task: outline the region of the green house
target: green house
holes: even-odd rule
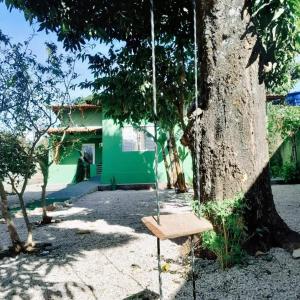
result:
[[[154,131],[154,124],[145,124],[138,130],[129,124],[125,124],[122,128],[116,124],[113,120],[105,117],[105,113],[101,107],[89,104],[81,104],[83,105],[63,106],[53,106],[52,110],[58,117],[60,121],[59,127],[49,129],[48,133],[51,141],[53,150],[50,154],[50,159],[54,163],[50,166],[49,175],[49,183],[76,183],[76,172],[79,160],[83,157],[88,162],[89,168],[89,177],[95,177],[102,185],[110,185],[113,183],[119,185],[149,185],[155,183],[154,165],[155,149],[155,145],[151,135]],[[191,158],[187,150],[182,147],[180,150],[183,153],[181,162],[184,170],[187,182],[192,182],[192,163]],[[158,148],[159,154],[158,177],[159,182],[162,186],[166,184],[166,173],[160,147]]]

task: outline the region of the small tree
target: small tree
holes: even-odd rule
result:
[[[43,177],[43,183],[41,187],[42,188],[41,195],[42,218],[41,224],[48,224],[52,222],[52,218],[47,215],[47,209],[46,194],[49,177],[49,169],[54,162],[58,163],[58,158],[60,149],[65,139],[66,135],[66,131],[69,127],[66,127],[62,135],[57,143],[55,143],[55,147],[52,147],[49,139],[43,143],[37,146],[35,154],[35,160],[38,164],[42,173]],[[49,154],[50,150],[55,153],[50,160]]]
[[[26,145],[19,140],[15,135],[1,132],[0,135],[0,190],[1,206],[2,214],[6,222],[8,230],[11,240],[14,252],[20,252],[23,248],[23,244],[18,234],[12,217],[9,211],[9,207],[6,193],[4,189],[3,181],[8,178],[13,182],[17,182],[26,175],[29,177],[35,172],[35,165],[28,159]],[[22,206],[23,214],[27,215],[26,211]]]
[[[74,69],[75,59],[57,54],[57,47],[53,44],[47,43],[48,58],[45,64],[41,64],[28,48],[30,40],[23,43],[13,44],[2,33],[0,41],[0,92],[1,96],[0,101],[0,113],[1,121],[0,126],[10,132],[15,132],[17,136],[27,141],[28,145],[24,150],[26,158],[22,172],[22,180],[16,180],[14,176],[9,176],[12,188],[17,195],[19,199],[28,232],[27,245],[31,246],[34,245],[32,234],[32,227],[29,221],[24,200],[24,193],[29,179],[31,175],[31,166],[35,163],[37,147],[42,137],[46,134],[49,129],[55,125],[58,120],[58,115],[53,114],[49,107],[55,103],[64,103],[70,101],[69,93],[69,89],[73,87],[71,83],[76,76]]]

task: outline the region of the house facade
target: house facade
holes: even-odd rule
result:
[[[83,158],[88,161],[89,169],[89,176],[97,179],[101,185],[147,185],[155,183],[154,165],[155,151],[155,145],[151,136],[154,132],[154,126],[151,124],[145,124],[138,129],[135,128],[129,124],[125,124],[122,128],[111,119],[105,117],[105,112],[101,107],[84,103],[83,105],[65,106],[66,107],[55,106],[51,109],[59,116],[60,121],[60,126],[56,128],[52,128],[48,131],[53,150],[48,159],[53,162],[50,167],[49,174],[49,183],[63,183],[67,184],[76,182],[76,172],[79,160]],[[184,170],[187,182],[192,182],[192,161],[187,149],[183,149],[187,154],[182,156],[181,164]],[[158,176],[159,184],[164,185],[167,181],[166,172],[160,146],[158,148],[159,155]]]

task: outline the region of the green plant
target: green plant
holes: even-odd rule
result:
[[[113,176],[110,181],[111,185],[111,189],[112,191],[116,190],[117,187],[116,180],[115,176]]]
[[[280,166],[276,165],[271,165],[271,175],[273,178],[276,177],[280,177],[281,175],[282,168]]]
[[[291,138],[295,136],[300,128],[300,111],[299,107],[295,106],[276,105],[268,104],[267,108],[268,120],[267,126],[268,130],[268,138],[270,154],[270,157],[272,157],[280,146],[287,138]]]
[[[211,221],[214,227],[214,231],[209,231],[202,234],[202,247],[207,250],[213,252],[216,256],[223,270],[229,267],[242,262],[245,258],[246,254],[242,247],[247,237],[245,223],[244,225],[243,211],[245,207],[244,198],[240,195],[232,199],[226,199],[222,201],[210,201],[204,205],[199,205],[199,201],[194,201],[192,207],[196,214],[203,215]]]
[[[300,167],[298,164],[290,162],[291,163],[285,163],[282,168],[280,173],[282,178],[283,178],[286,183],[295,183],[300,182]]]

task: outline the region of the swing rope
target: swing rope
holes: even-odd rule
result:
[[[196,177],[197,195],[197,199],[199,202],[199,206],[200,204],[200,183],[200,158],[199,154],[198,147],[200,147],[199,143],[200,137],[199,127],[200,127],[198,123],[200,115],[198,117],[198,109],[199,105],[198,98],[198,53],[197,32],[197,17],[196,4],[196,0],[192,0],[193,6],[193,19],[194,41],[194,88],[195,106],[195,110],[196,114],[195,119],[195,129],[194,144],[194,148],[196,152]]]
[[[154,128],[155,150],[155,192],[156,196],[157,216],[157,224],[160,225],[160,202],[158,186],[158,159],[157,126],[157,122],[158,118],[157,111],[157,99],[156,76],[156,66],[155,43],[155,36],[154,13],[154,5],[153,0],[150,0],[150,7],[151,37],[152,59],[152,74],[153,102],[154,124]],[[159,291],[160,299],[163,299],[162,286],[161,269],[160,246],[160,240],[161,239],[157,238],[157,257],[159,277]]]
[[[155,154],[155,189],[157,212],[157,224],[160,225],[160,199],[158,185],[158,145],[157,140],[158,136],[157,131],[157,123],[158,119],[157,108],[157,95],[156,72],[156,66],[155,43],[155,35],[154,12],[154,1],[150,0],[150,11],[151,33],[152,62],[152,82],[154,123]],[[193,12],[194,46],[194,53],[195,75],[194,81],[195,87],[195,95],[196,117],[195,122],[197,122],[198,95],[198,56],[197,35],[196,4],[196,0],[192,0],[193,2]],[[157,257],[159,277],[159,291],[160,299],[163,299],[162,284],[161,272],[160,243],[160,238],[157,237]],[[191,258],[193,286],[193,299],[196,299],[195,274],[195,269],[194,262],[195,264],[193,235],[191,235]],[[197,179],[198,199],[200,203],[200,186],[199,163],[199,151],[196,151],[197,176]],[[195,134],[195,146],[197,146],[197,142],[199,134],[198,129],[197,123],[196,123],[196,127],[197,131]]]

